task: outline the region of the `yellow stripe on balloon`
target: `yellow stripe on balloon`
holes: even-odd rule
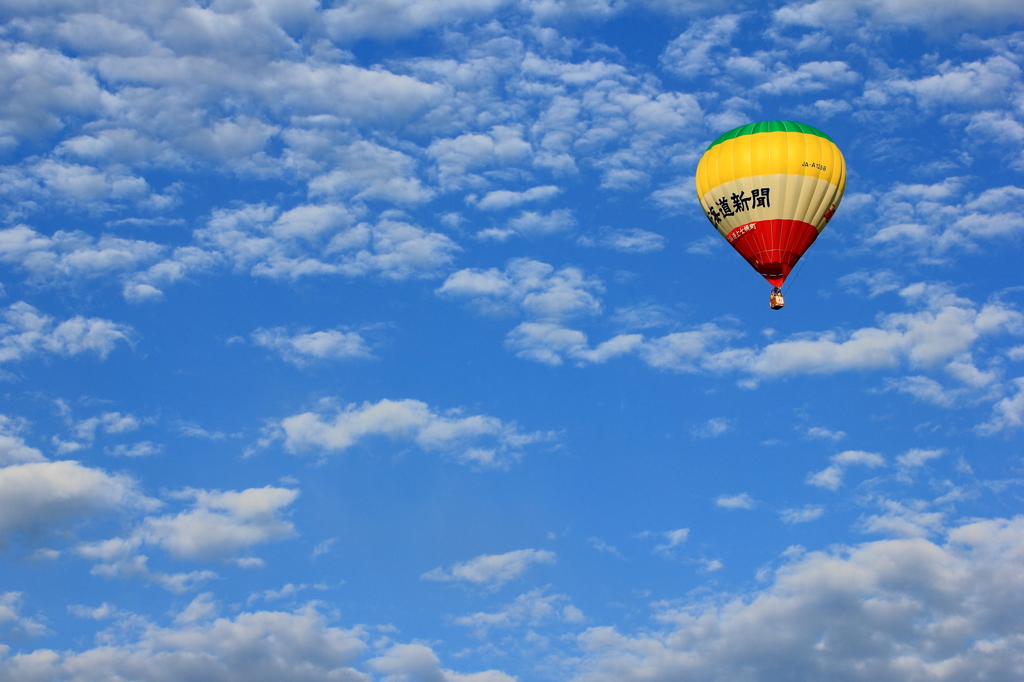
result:
[[[717,187],[742,177],[770,175],[790,175],[818,178],[832,184],[841,191],[845,188],[845,163],[841,152],[833,142],[822,137],[799,132],[778,131],[750,134],[730,139],[715,145],[705,153],[698,166],[696,176],[698,195],[704,196]]]

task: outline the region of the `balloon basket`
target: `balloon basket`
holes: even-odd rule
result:
[[[770,294],[770,306],[772,310],[781,310],[785,305],[783,296],[780,288],[775,287]]]

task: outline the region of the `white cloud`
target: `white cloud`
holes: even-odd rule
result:
[[[262,592],[250,594],[246,601],[247,605],[256,601],[263,600],[267,601],[280,599],[293,596],[306,589],[309,586],[305,584],[296,585],[291,583],[287,583],[278,590],[266,590]]]
[[[1018,428],[1024,425],[1024,376],[1010,382],[1015,389],[1015,393],[998,401],[994,406],[991,419],[977,427],[977,431],[984,435],[989,435]]]
[[[29,273],[29,282],[39,285],[50,285],[86,279],[113,278],[123,283],[125,298],[133,302],[161,299],[164,293],[159,289],[184,279],[190,273],[209,271],[222,260],[220,255],[190,246],[176,248],[167,258],[168,248],[159,244],[104,235],[95,239],[80,231],[68,232],[59,229],[48,238],[25,224],[0,230],[0,261],[14,264]]]
[[[411,34],[422,30],[481,18],[510,3],[510,0],[356,0],[324,11],[324,19],[332,38],[347,41],[352,41],[369,36],[386,38]]]
[[[361,140],[335,151],[334,169],[309,181],[309,195],[314,198],[325,197],[333,199],[344,198],[356,201],[377,200],[403,205],[415,206],[429,201],[434,195],[434,191],[424,186],[419,178],[415,177],[415,161],[404,153]]]
[[[25,430],[26,426],[24,420],[14,419],[4,415],[0,415],[0,466],[6,466],[10,464],[16,464],[45,461],[45,458],[38,449],[27,445],[20,434]]]
[[[531,144],[524,140],[520,129],[506,126],[495,126],[485,134],[469,133],[453,138],[440,139],[433,142],[428,150],[438,164],[439,179],[442,187],[449,189],[457,189],[468,184],[475,185],[484,182],[470,172],[496,165],[501,165],[523,160],[532,154]]]
[[[794,24],[846,30],[851,30],[861,26],[865,18],[880,26],[911,26],[942,34],[953,34],[971,29],[1005,25],[1014,19],[1024,18],[1024,11],[1016,4],[1007,0],[969,0],[960,3],[935,5],[924,0],[814,0],[790,4],[776,11],[776,19],[783,24]]]
[[[448,570],[438,567],[422,575],[420,579],[438,581],[465,581],[486,585],[495,589],[508,581],[519,577],[533,564],[554,564],[556,557],[554,553],[547,550],[525,549],[513,551],[498,555],[482,555],[464,563],[454,565]]]
[[[902,280],[900,276],[890,270],[883,270],[875,272],[859,271],[839,278],[838,283],[846,287],[849,291],[859,293],[864,291],[861,285],[866,286],[869,297],[874,297],[890,291],[897,291],[903,288]]]
[[[857,525],[862,533],[877,533],[892,537],[904,538],[927,537],[943,531],[946,513],[940,511],[930,511],[930,503],[920,500],[898,501],[882,498],[875,501],[882,508],[883,513],[860,518]]]
[[[860,80],[859,74],[853,72],[845,62],[837,61],[822,62],[814,61],[800,64],[795,70],[778,64],[772,71],[770,79],[758,86],[759,90],[774,95],[815,92],[852,85]]]
[[[907,469],[918,468],[924,466],[928,461],[942,456],[946,452],[942,449],[928,449],[914,448],[896,457],[897,464],[900,468]]]
[[[975,521],[950,530],[941,545],[919,538],[887,540],[791,556],[766,590],[741,595],[724,602],[665,603],[655,616],[661,627],[628,635],[612,627],[592,627],[577,637],[584,654],[574,678],[582,682],[601,682],[645,678],[650,680],[740,678],[752,670],[764,673],[803,671],[805,677],[893,682],[911,679],[1012,679],[1024,650],[1016,624],[1024,592],[1024,575],[1020,570],[1024,517]]]
[[[41,535],[51,530],[61,528],[81,520],[118,510],[153,509],[160,503],[141,494],[134,480],[124,475],[111,475],[99,469],[86,467],[74,461],[34,461],[0,468],[0,496],[5,502],[0,507],[0,543],[8,544],[14,534]]]
[[[716,505],[728,509],[753,509],[757,502],[747,493],[742,493],[734,496],[722,495],[716,499]]]
[[[695,20],[687,30],[667,45],[661,57],[661,62],[665,68],[683,77],[692,78],[700,77],[720,72],[719,59],[730,48],[733,36],[737,30],[741,20],[740,16],[727,14],[708,20]]]
[[[299,496],[298,490],[266,486],[238,491],[212,491],[187,488],[174,496],[179,498],[193,500],[193,509],[176,514],[146,518],[135,533],[135,537],[147,544],[159,546],[176,558],[201,559],[229,557],[251,546],[294,536],[296,532],[292,523],[281,518],[281,511]]]
[[[919,400],[943,407],[952,407],[965,396],[966,391],[962,389],[949,389],[944,387],[938,382],[928,377],[918,375],[895,378],[886,378],[885,383],[887,390],[894,390],[911,395]]]
[[[489,192],[476,202],[476,207],[482,210],[500,210],[521,205],[525,203],[537,201],[545,201],[555,196],[562,191],[559,187],[552,185],[544,185],[531,188],[521,192],[506,190],[497,190]]]
[[[624,561],[628,561],[628,559],[614,546],[597,537],[590,537],[587,543],[597,551],[610,554]]]
[[[0,82],[5,96],[0,98],[0,117],[4,122],[0,134],[9,138],[12,146],[20,139],[36,139],[40,136],[54,132],[63,127],[63,117],[70,115],[88,116],[98,114],[103,108],[103,92],[85,63],[54,51],[38,48],[25,43],[14,43],[5,40],[0,46],[0,73],[4,74]]]
[[[808,474],[807,479],[808,484],[834,491],[842,485],[846,468],[852,465],[864,466],[874,468],[885,466],[885,460],[880,454],[863,451],[848,450],[840,453],[830,458],[832,464],[820,472]]]
[[[81,605],[71,605],[67,606],[68,612],[80,618],[86,618],[96,620],[106,620],[120,613],[115,606],[107,602],[103,602],[99,607],[91,608]]]
[[[727,432],[730,428],[730,421],[726,418],[719,417],[710,419],[703,425],[692,430],[693,435],[697,437],[708,438],[715,438]]]
[[[947,61],[936,66],[938,73],[915,80],[907,79],[895,79],[884,82],[884,88],[891,92],[906,92],[914,96],[922,108],[928,109],[938,106],[970,102],[972,107],[987,107],[1006,103],[1013,92],[1018,89],[1022,73],[1019,66],[1003,56],[997,55],[985,60],[955,65]]]
[[[983,337],[1024,331],[1024,314],[997,300],[981,305],[956,296],[943,286],[920,283],[907,286],[899,292],[913,311],[880,315],[878,326],[849,331],[795,334],[790,338],[759,347],[729,347],[724,344],[739,334],[710,322],[692,330],[649,339],[639,334],[618,335],[591,349],[585,333],[555,324],[523,323],[510,333],[506,344],[522,358],[556,365],[568,358],[583,364],[607,361],[611,357],[634,354],[650,366],[684,372],[739,372],[748,376],[740,383],[751,388],[764,380],[803,374],[832,374],[845,371],[894,368],[905,363],[914,368],[933,369],[940,366],[959,380],[983,386],[995,379],[995,375],[978,371],[968,360],[971,348]]]
[[[23,599],[21,592],[0,593],[0,627],[8,637],[40,636],[47,633],[47,627],[42,623],[32,618],[21,616],[20,611]]]
[[[836,442],[845,438],[847,434],[843,431],[838,430],[834,431],[823,427],[808,427],[805,432],[808,437],[826,440],[830,440]]]
[[[384,217],[375,224],[355,223],[355,214],[337,204],[306,204],[281,212],[279,208],[263,205],[249,205],[234,209],[214,209],[205,227],[193,231],[194,244],[171,249],[161,244],[106,235],[97,239],[83,233],[58,231],[50,238],[22,225],[0,231],[0,261],[17,265],[28,273],[30,282],[51,283],[82,278],[112,277],[122,283],[124,296],[133,303],[163,298],[162,289],[189,276],[227,265],[257,276],[295,279],[306,276],[339,275],[353,277],[377,274],[393,279],[433,275],[451,261],[459,247],[447,237],[394,218]]]
[[[219,609],[212,592],[207,592],[196,596],[189,605],[175,616],[174,621],[175,625],[182,625],[194,623],[198,621],[208,620],[216,616]]]
[[[551,265],[530,259],[521,258],[510,261],[503,272],[493,268],[487,270],[464,269],[451,274],[437,291],[439,295],[470,299],[474,305],[486,311],[499,309],[503,306],[514,305],[531,318],[547,321],[552,321],[585,314],[592,315],[601,312],[601,301],[595,294],[603,292],[603,286],[599,280],[587,276],[580,269],[568,266],[557,270]]]
[[[643,531],[637,535],[641,538],[664,538],[665,542],[655,546],[654,552],[662,554],[671,558],[673,550],[687,541],[690,532],[690,528],[681,528],[679,529],[659,532],[649,531]]]
[[[977,195],[965,195],[965,181],[954,177],[932,185],[916,184],[897,184],[888,191],[872,195],[870,205],[878,213],[866,242],[870,246],[912,251],[929,260],[953,258],[958,249],[977,250],[983,243],[1024,234],[1024,219],[1017,209],[1024,197],[1024,189],[1014,186],[1007,186],[986,189]],[[865,214],[865,222],[871,222]]]
[[[159,454],[163,452],[163,446],[149,441],[141,441],[131,445],[119,444],[112,448],[106,449],[106,453],[112,456],[119,457],[147,457]]]
[[[0,232],[0,261],[17,265],[29,274],[30,281],[49,284],[66,279],[101,277],[134,271],[159,259],[165,251],[165,247],[157,243],[106,235],[96,238],[79,231],[69,232],[58,230],[51,236],[44,235],[25,225],[17,225]]]
[[[179,434],[183,436],[197,438],[204,438],[214,440],[223,440],[226,436],[221,432],[212,432],[205,429],[196,423],[184,421],[178,421],[176,424]]]
[[[701,255],[711,255],[718,251],[722,246],[722,241],[719,236],[709,235],[686,245],[686,253]]]
[[[23,201],[32,199],[70,204],[77,208],[84,207],[97,212],[127,203],[144,206],[148,203],[155,207],[166,207],[176,203],[175,197],[154,195],[145,179],[116,164],[106,168],[49,159],[45,159],[19,169],[23,175],[24,181],[16,183],[22,191],[18,198]],[[9,168],[8,173],[17,172]]]
[[[506,340],[506,346],[515,352],[517,357],[553,365],[560,365],[565,357],[575,360],[580,364],[602,363],[615,357],[632,353],[643,344],[643,337],[639,334],[621,334],[600,344],[592,349],[588,346],[587,336],[582,332],[566,328],[554,323],[528,322],[521,324],[509,333]]]
[[[330,552],[333,545],[337,542],[338,538],[334,537],[320,542],[316,544],[311,555],[311,558],[316,559],[317,557]]]
[[[384,679],[390,682],[490,682],[516,682],[517,678],[496,670],[490,670],[469,674],[462,674],[440,667],[440,661],[432,649],[422,644],[393,644],[381,655],[368,661],[368,665],[373,670],[388,676]]]
[[[330,330],[302,333],[291,335],[282,327],[268,329],[260,328],[252,332],[252,339],[256,345],[274,350],[285,360],[301,368],[317,360],[334,360],[354,358],[371,358],[372,354],[363,337],[357,332]]]
[[[638,228],[616,229],[604,228],[595,235],[578,237],[577,241],[580,245],[592,247],[597,246],[607,248],[624,253],[645,253],[662,250],[666,240],[662,235]]]
[[[636,305],[616,308],[613,321],[624,329],[647,329],[659,327],[671,326],[677,313],[669,307],[651,303],[643,303]]]
[[[135,545],[126,546],[117,538],[116,543],[112,541],[90,545],[81,545],[75,549],[77,554],[85,559],[101,561],[91,568],[90,574],[107,578],[131,578],[138,579],[148,584],[155,584],[175,594],[181,594],[193,590],[201,583],[218,578],[218,574],[209,570],[197,570],[188,572],[168,573],[149,570],[148,557],[140,554],[132,554]]]
[[[789,524],[806,523],[820,518],[825,512],[824,506],[809,504],[801,508],[784,509],[780,511],[780,515],[783,522]]]
[[[173,592],[179,593],[189,590],[196,584],[216,577],[214,572],[206,570],[169,574],[151,571],[148,566],[148,556],[138,553],[145,545],[159,547],[176,559],[207,560],[231,560],[243,568],[260,567],[263,561],[253,557],[237,557],[239,552],[258,544],[290,538],[296,534],[294,525],[282,517],[282,511],[298,497],[298,490],[267,486],[236,491],[202,490],[189,488],[169,494],[171,498],[191,501],[191,509],[174,514],[146,517],[128,536],[77,545],[76,551],[81,557],[98,562],[90,569],[93,574],[107,577],[136,578],[159,585]]]
[[[571,232],[576,225],[576,221],[570,209],[558,209],[547,213],[524,211],[518,216],[508,221],[507,227],[502,228],[498,227],[484,229],[478,232],[476,236],[482,239],[492,239],[503,241],[512,235],[527,236],[543,236],[563,232]]]
[[[514,423],[503,423],[500,419],[485,415],[463,416],[458,409],[439,414],[420,400],[382,400],[377,403],[350,404],[343,409],[335,409],[328,413],[307,412],[283,419],[279,424],[287,451],[296,453],[312,449],[324,452],[343,452],[365,438],[376,436],[410,439],[425,450],[439,450],[454,461],[479,467],[503,467],[520,458],[524,447],[534,443],[550,440],[554,437],[551,433],[520,433]]]
[[[130,326],[118,324],[110,320],[77,316],[57,324],[53,317],[44,314],[27,303],[17,302],[0,313],[0,362],[15,362],[41,352],[47,352],[59,355],[72,356],[90,352],[104,360],[120,340],[132,345],[135,334]]]
[[[512,628],[524,625],[535,626],[547,621],[563,619],[566,613],[565,609],[559,609],[558,605],[569,600],[569,596],[562,594],[545,595],[543,588],[538,588],[517,597],[515,601],[494,612],[479,612],[454,618],[454,622],[459,625],[474,628],[477,636],[484,637],[490,628]],[[570,612],[570,622],[575,622],[574,614]]]
[[[118,412],[109,412],[96,417],[88,418],[77,423],[74,428],[75,437],[87,440],[95,439],[96,431],[100,429],[109,434],[117,434],[137,430],[140,424],[137,418],[131,414],[122,415]]]
[[[394,218],[383,218],[375,224],[360,223],[351,227],[339,224],[326,229],[314,228],[312,233],[305,227],[297,231],[293,220],[282,222],[276,208],[263,205],[251,205],[239,209],[214,211],[207,227],[195,231],[196,241],[205,248],[222,253],[239,270],[248,271],[255,276],[295,279],[306,276],[335,274],[353,277],[377,274],[392,279],[431,276],[441,267],[448,264],[459,247],[446,236]],[[312,234],[316,241],[311,244],[307,237]]]
[[[138,638],[109,643],[79,652],[42,649],[4,657],[0,663],[0,675],[9,680],[110,679],[160,680],[165,679],[202,679],[223,682],[243,679],[253,682],[270,682],[280,680],[307,680],[311,682],[368,682],[368,676],[350,667],[366,648],[363,630],[331,627],[312,604],[291,613],[270,611],[243,612],[232,618],[209,619],[210,613],[198,614],[204,603],[200,601],[196,609],[196,621],[184,620],[166,628],[148,624],[139,630]]]

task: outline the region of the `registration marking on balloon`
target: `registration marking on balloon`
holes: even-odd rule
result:
[[[832,218],[845,190],[846,171],[844,158],[835,143],[819,130],[803,124],[784,121],[771,121],[742,126],[727,133],[713,142],[698,164],[696,179],[698,196],[709,221],[751,266],[776,287],[780,287],[797,262]]]

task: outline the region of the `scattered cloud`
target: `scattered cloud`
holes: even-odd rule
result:
[[[672,550],[686,542],[689,536],[690,528],[682,528],[678,529],[660,532],[648,531],[643,531],[637,537],[644,538],[664,538],[664,542],[655,546],[654,552],[667,556],[672,556]]]
[[[20,612],[23,600],[21,592],[0,593],[0,630],[4,631],[9,637],[33,637],[46,634],[48,630],[45,624],[33,618],[22,616]]]
[[[555,562],[556,557],[554,553],[546,550],[525,549],[513,551],[498,555],[482,555],[463,563],[453,565],[450,569],[436,568],[422,575],[420,579],[435,581],[465,581],[488,586],[494,590],[507,582],[520,576],[533,564],[550,564]]]
[[[847,450],[830,458],[831,465],[825,469],[816,473],[808,474],[807,483],[819,487],[834,491],[843,485],[843,479],[847,468],[854,465],[863,466],[870,468],[878,468],[886,465],[885,459],[881,455],[864,451]]]
[[[878,326],[854,330],[802,333],[762,346],[735,347],[727,344],[741,334],[718,323],[706,323],[693,329],[650,339],[640,334],[620,334],[592,348],[585,333],[551,322],[521,324],[508,335],[506,345],[522,358],[557,366],[567,358],[581,365],[605,362],[617,356],[636,355],[649,366],[682,372],[739,373],[746,375],[740,384],[753,389],[762,381],[804,374],[831,374],[849,371],[895,368],[905,365],[923,369],[942,368],[955,379],[976,390],[994,381],[996,375],[979,370],[970,359],[970,350],[982,337],[1024,333],[1024,315],[1011,306],[996,300],[980,305],[955,295],[945,286],[920,283],[904,287],[899,293],[912,310],[880,315]]]
[[[471,674],[462,674],[440,667],[440,660],[431,648],[423,644],[393,644],[379,656],[368,660],[369,667],[376,672],[388,675],[385,679],[397,682],[412,682],[416,680],[436,680],[440,682],[515,682],[516,678],[496,670],[488,670]]]
[[[779,512],[781,518],[784,523],[791,524],[806,523],[817,519],[824,515],[826,509],[820,505],[807,504],[800,508],[796,508],[784,509]]]
[[[268,329],[260,328],[252,333],[253,344],[273,350],[285,360],[299,367],[303,367],[319,360],[337,360],[355,358],[373,358],[372,354],[365,340],[359,332],[349,331],[331,330],[290,334],[283,326]]]
[[[479,612],[454,618],[455,624],[472,628],[480,638],[484,637],[491,628],[512,628],[526,625],[535,627],[547,621],[566,620],[571,623],[579,622],[576,610],[568,610],[558,606],[569,601],[569,596],[562,594],[544,595],[544,588],[538,588],[517,597],[515,601],[505,605],[497,612]]]
[[[625,253],[645,253],[663,250],[666,240],[662,235],[639,228],[628,228],[620,229],[604,228],[596,234],[580,236],[577,240],[578,244],[589,247],[602,247]]]
[[[570,209],[557,209],[547,213],[524,211],[518,216],[509,220],[505,228],[494,227],[479,231],[477,237],[483,239],[491,239],[503,241],[512,236],[522,236],[529,237],[544,236],[559,233],[569,233],[575,228],[576,222]]]
[[[521,458],[524,447],[554,439],[554,433],[521,433],[515,423],[505,423],[497,418],[485,415],[463,416],[461,409],[438,413],[421,401],[384,399],[376,403],[351,404],[343,408],[334,407],[328,400],[319,412],[307,412],[282,419],[277,425],[284,440],[284,446],[289,452],[296,453],[313,450],[325,453],[345,451],[361,440],[375,436],[409,439],[425,450],[440,451],[456,462],[484,468],[504,467]]]
[[[588,539],[588,544],[599,552],[610,554],[624,561],[628,561],[628,559],[614,546],[597,537],[592,537]]]
[[[984,435],[991,435],[1016,429],[1024,425],[1024,377],[1014,379],[1011,383],[1015,391],[1013,395],[1001,399],[994,405],[991,419],[977,427],[977,431]]]
[[[497,190],[489,192],[479,200],[474,197],[472,201],[478,209],[487,211],[500,210],[531,202],[548,200],[558,195],[562,190],[558,187],[553,185],[537,186],[521,192],[506,190]]]
[[[694,436],[702,438],[715,438],[729,431],[730,427],[730,420],[726,418],[721,417],[710,419],[704,424],[691,430]]]
[[[0,415],[0,466],[32,462],[41,462],[46,460],[41,451],[26,444],[23,438],[20,434],[26,430],[27,426],[24,420],[12,418],[5,415]]]
[[[189,488],[168,494],[171,499],[191,501],[190,509],[178,513],[146,517],[126,536],[95,542],[80,543],[76,549],[79,556],[96,562],[91,573],[107,577],[136,578],[159,584],[172,592],[184,592],[199,582],[216,577],[212,571],[196,571],[171,575],[149,571],[147,556],[139,553],[145,546],[160,547],[173,558],[203,561],[230,560],[244,568],[261,566],[263,561],[253,557],[239,557],[238,553],[258,544],[290,538],[296,534],[294,525],[282,517],[282,511],[298,497],[298,490],[267,486],[239,491],[202,490]]]
[[[441,296],[465,299],[483,312],[495,312],[505,310],[518,310],[531,318],[542,321],[553,321],[581,315],[595,315],[602,311],[601,300],[596,296],[605,290],[602,283],[577,268],[568,266],[557,270],[552,265],[529,259],[521,258],[510,261],[503,272],[493,267],[487,270],[464,269],[451,274],[436,292]]]
[[[896,457],[896,464],[902,469],[909,469],[918,468],[924,466],[928,461],[942,456],[946,452],[942,449],[926,449],[914,448]]]
[[[829,440],[833,442],[837,442],[845,438],[847,434],[843,431],[838,430],[834,431],[823,427],[808,427],[805,432],[807,437],[816,439]]]
[[[105,449],[106,454],[117,457],[147,457],[158,454],[163,453],[163,446],[149,441],[142,441],[131,445],[119,444],[112,448]]]
[[[0,496],[6,501],[0,510],[0,545],[8,545],[16,534],[34,537],[75,524],[87,519],[117,511],[152,510],[159,506],[159,502],[142,494],[133,478],[120,474],[109,474],[100,469],[87,467],[75,461],[29,461],[0,468]]]
[[[350,667],[366,648],[363,629],[357,628],[349,630],[328,626],[326,618],[311,603],[292,613],[269,611],[242,612],[231,618],[213,618],[216,606],[209,596],[202,594],[178,615],[170,628],[153,625],[135,629],[138,635],[119,642],[105,642],[96,648],[80,652],[39,650],[25,655],[5,657],[0,663],[0,673],[11,679],[21,679],[32,674],[40,679],[59,679],[85,675],[97,679],[158,679],[162,677],[220,679],[241,676],[249,680],[301,679],[315,681],[339,680],[355,682],[365,679],[365,675]],[[128,627],[134,615],[120,617]]]
[[[870,657],[873,679],[888,682],[915,677],[928,678],[939,665],[948,676],[968,678],[981,674],[994,678],[1012,678],[1020,651],[1015,622],[1023,580],[1017,566],[1024,529],[1024,518],[973,521],[945,532],[943,545],[922,538],[890,539],[821,551],[791,553],[769,587],[719,603],[665,603],[655,615],[664,628],[630,634],[609,626],[590,627],[576,638],[584,653],[576,675],[579,680],[602,682],[647,676],[653,679],[743,675],[745,670],[806,670],[815,677],[827,677],[839,670],[858,671]]]
[[[753,509],[757,502],[747,492],[732,496],[724,495],[719,496],[716,500],[716,505],[727,509]]]
[[[58,323],[50,316],[46,315],[27,303],[19,302],[0,312],[0,362],[16,362],[40,353],[51,353],[56,355],[69,356],[91,353],[104,360],[120,341],[132,345],[136,335],[130,326],[116,323],[110,320],[77,316]]]
[[[946,514],[942,511],[935,511],[929,502],[921,500],[909,500],[899,501],[881,497],[873,501],[882,509],[882,513],[864,516],[859,519],[857,524],[860,531],[865,533],[880,534],[891,537],[906,538],[928,537],[943,532]]]

